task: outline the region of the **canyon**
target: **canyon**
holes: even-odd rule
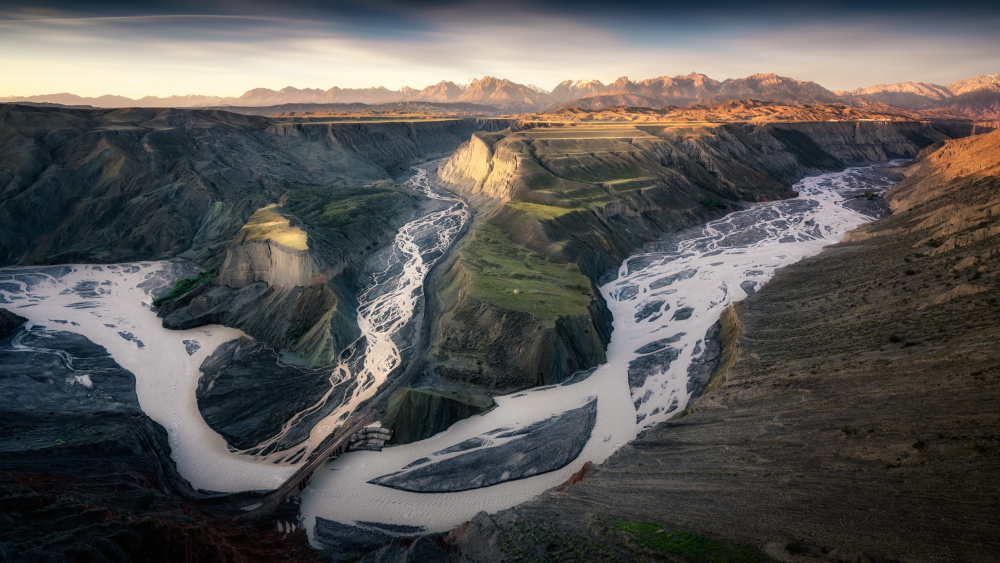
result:
[[[650,533],[695,538],[726,558],[948,557],[985,561],[996,494],[988,477],[996,466],[996,390],[994,253],[998,132],[959,113],[835,105],[841,98],[820,87],[763,76],[720,83],[697,76],[633,83],[563,83],[559,96],[682,96],[708,103],[689,110],[558,109],[517,116],[365,121],[175,109],[83,109],[10,105],[0,106],[0,309],[5,388],[27,390],[5,400],[2,413],[4,556],[107,559],[154,548],[173,560],[321,557],[414,560],[576,559],[581,549],[610,559],[639,560],[673,554]],[[199,495],[271,489],[349,422],[371,415],[392,433],[384,451],[353,451],[322,465],[298,498],[253,528],[197,508]],[[546,99],[483,79],[477,95],[443,84],[423,96],[537,112]],[[45,506],[55,503],[65,517],[50,527]],[[938,513],[932,516],[894,525],[903,513]]]

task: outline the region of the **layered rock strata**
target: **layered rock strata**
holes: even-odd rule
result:
[[[501,392],[561,381],[573,372],[601,364],[611,331],[611,319],[596,287],[600,277],[643,244],[739,207],[743,202],[795,197],[789,186],[807,173],[842,169],[847,163],[916,156],[922,148],[959,133],[951,125],[930,123],[823,122],[780,124],[732,124],[713,127],[684,124],[582,124],[477,133],[438,169],[441,178],[469,197],[480,213],[473,228],[449,265],[436,294],[442,315],[435,327],[429,366],[438,377],[482,390]]]

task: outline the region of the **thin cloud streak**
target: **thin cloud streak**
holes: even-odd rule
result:
[[[572,19],[552,13],[493,10],[488,18],[472,18],[461,10],[438,6],[405,14],[415,24],[395,34],[354,22],[349,15],[314,19],[223,14],[161,14],[71,17],[16,17],[6,13],[0,29],[0,96],[69,92],[90,96],[110,93],[131,96],[185,94],[236,96],[251,88],[313,87],[423,87],[443,79],[458,82],[489,74],[550,88],[563,79],[596,78],[608,83],[623,74],[636,79],[698,71],[718,79],[770,72],[816,82],[831,89],[849,89],[881,82],[913,80],[944,83],[976,74],[1000,72],[1000,39],[988,16],[972,22],[944,22],[936,27],[920,20],[877,18],[867,22],[747,22],[679,20],[624,25],[619,22],[602,24],[589,17]]]

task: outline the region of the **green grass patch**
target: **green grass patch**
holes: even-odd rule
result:
[[[277,205],[268,205],[254,213],[231,242],[229,246],[235,246],[246,242],[272,240],[286,247],[298,250],[308,250],[307,236],[304,231],[290,224],[290,220],[276,211]]]
[[[285,192],[286,201],[285,207],[297,216],[315,226],[345,233],[360,228],[367,228],[371,222],[389,222],[409,204],[410,198],[398,190],[380,186],[351,187],[335,186],[324,186],[320,187],[303,187]]]
[[[556,206],[546,205],[520,201],[516,201],[506,204],[513,208],[526,212],[534,217],[541,220],[551,220],[571,212],[575,211],[574,209]]]
[[[645,175],[644,177],[626,178],[611,180],[604,182],[604,187],[616,194],[622,194],[630,192],[638,191],[655,186],[655,179]]]
[[[614,528],[628,535],[631,539],[648,548],[664,553],[678,556],[685,560],[710,563],[745,562],[768,562],[772,560],[756,549],[750,546],[722,541],[666,528],[656,523],[639,521],[617,520],[613,522]]]
[[[553,322],[560,316],[585,314],[592,298],[592,289],[589,279],[581,273],[578,266],[572,263],[562,264],[550,262],[540,255],[522,246],[516,244],[498,227],[488,224],[482,224],[475,229],[469,239],[459,252],[460,265],[470,274],[471,281],[465,288],[471,295],[500,309],[528,312],[547,322]]]
[[[201,273],[194,278],[185,278],[177,281],[171,292],[154,300],[153,305],[157,307],[167,304],[179,298],[185,294],[199,287],[218,275],[219,270],[218,266]]]

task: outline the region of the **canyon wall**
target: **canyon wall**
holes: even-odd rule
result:
[[[665,234],[692,226],[748,203],[796,196],[789,188],[805,174],[842,169],[850,162],[875,162],[916,156],[922,148],[961,133],[954,125],[929,123],[812,122],[808,123],[731,124],[712,127],[647,125],[585,125],[527,128],[500,133],[478,132],[439,167],[440,177],[469,198],[479,211],[475,224],[449,264],[435,295],[442,313],[435,327],[428,359],[429,372],[444,382],[500,392],[561,381],[574,372],[601,364],[611,332],[611,319],[596,287],[604,275],[644,244]]]
[[[1000,458],[996,429],[1000,423],[1000,355],[995,340],[1000,322],[998,253],[1000,249],[1000,132],[945,142],[904,170],[907,177],[886,195],[896,212],[849,233],[845,241],[779,271],[762,289],[725,312],[722,321],[723,359],[706,390],[680,416],[646,431],[598,467],[586,466],[566,484],[532,502],[494,514],[480,514],[447,535],[418,537],[410,547],[390,545],[377,554],[383,559],[402,558],[419,550],[425,558],[452,556],[473,562],[529,555],[543,559],[576,558],[585,553],[611,560],[671,559],[696,544],[699,559],[738,560],[898,561],[927,560],[993,561],[1000,548],[994,529]]]

